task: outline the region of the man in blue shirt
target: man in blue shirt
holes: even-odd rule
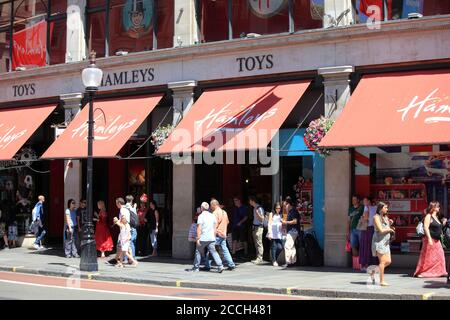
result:
[[[43,248],[41,244],[41,242],[44,237],[46,233],[46,231],[44,228],[44,214],[43,205],[45,201],[45,197],[41,194],[38,198],[39,201],[36,204],[34,208],[32,213],[33,223],[36,227],[37,232],[36,233],[36,238],[35,242],[33,246],[36,250]]]
[[[235,206],[232,217],[232,228],[231,226],[232,234],[232,254],[235,255],[237,246],[239,242],[243,243],[244,249],[244,253],[247,257],[248,253],[247,236],[248,238],[247,229],[248,211],[248,207],[244,205],[239,197],[234,197],[233,201]]]

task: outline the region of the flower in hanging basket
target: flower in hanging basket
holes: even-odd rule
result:
[[[169,124],[165,126],[160,126],[152,132],[151,137],[151,142],[154,146],[155,147],[155,151],[157,151],[165,141],[173,130],[174,126],[170,124]]]
[[[332,126],[334,121],[328,118],[322,116],[316,120],[312,120],[304,135],[304,139],[305,143],[310,150],[317,152],[322,156],[326,156],[330,154],[330,150],[323,148],[318,148],[321,141],[325,136]]]

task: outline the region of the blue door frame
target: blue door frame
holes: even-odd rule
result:
[[[305,131],[305,129],[300,129],[296,131],[296,129],[280,129],[279,134],[280,157],[295,156],[311,156],[313,159],[313,228],[316,234],[318,241],[323,250],[324,244],[325,212],[324,211],[325,185],[324,166],[324,158],[315,152],[309,150],[305,144],[303,139]]]

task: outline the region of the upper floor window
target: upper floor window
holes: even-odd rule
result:
[[[323,24],[324,4],[324,0],[196,0],[197,20],[203,42],[207,42],[237,38],[247,37],[253,34],[260,35],[293,32],[305,29],[309,29],[322,28]]]
[[[135,52],[172,47],[173,45],[174,21],[174,0],[92,0],[88,2],[87,27],[88,37],[89,41],[88,46],[97,52],[97,56],[101,57],[114,55],[120,52]]]
[[[66,0],[32,0],[4,1],[0,0],[0,72],[5,72],[22,68],[33,68],[52,64],[65,63],[66,36],[66,10],[67,4]]]
[[[434,0],[356,0],[352,0],[355,12],[356,12],[356,22],[365,23],[369,17],[375,20],[388,20],[407,19],[409,14],[418,13],[427,16],[450,14],[450,1]]]

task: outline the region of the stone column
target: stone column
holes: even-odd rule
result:
[[[323,22],[325,28],[330,27],[346,26],[352,24],[354,20],[353,15],[353,10],[351,0],[338,0],[340,1],[332,0],[325,0],[324,4],[325,6],[324,18]]]
[[[66,50],[66,62],[77,62],[86,59],[85,25],[85,18],[86,0],[67,0],[67,27]]]
[[[196,21],[195,0],[175,0],[174,3],[174,39],[173,43],[175,47],[180,46],[188,46],[199,42],[200,37],[198,33],[199,32]]]
[[[82,172],[81,161],[77,160],[65,160],[64,181],[64,200],[65,206],[69,199],[74,198],[77,202],[80,200],[82,193]],[[75,93],[71,94],[65,94],[60,96],[60,99],[64,102],[65,118],[65,122],[67,126],[78,113],[81,109],[81,101],[83,97],[83,93]]]
[[[191,259],[193,256],[193,244],[187,241],[187,233],[192,222],[192,219],[195,208],[195,164],[174,164],[173,167],[173,225],[172,248],[172,257],[180,259]],[[194,101],[194,96],[193,91],[196,86],[196,81],[184,81],[180,82],[169,83],[168,86],[173,92],[173,101],[174,111],[173,124],[177,125],[184,115],[188,112]]]
[[[324,257],[326,266],[347,267],[347,255],[345,251],[346,239],[347,232],[348,210],[351,188],[351,159],[349,151],[334,151],[325,160],[325,234]],[[354,71],[354,67],[350,66],[321,68],[317,71],[324,79],[325,105],[325,114],[328,118],[337,119],[345,106],[350,96],[350,83],[349,76]]]

